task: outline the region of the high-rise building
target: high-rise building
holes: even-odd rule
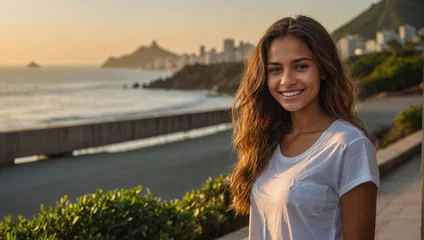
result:
[[[206,61],[207,60],[206,57],[205,46],[203,45],[201,45],[199,51],[199,63],[202,64],[207,64]]]
[[[217,59],[216,49],[212,48],[214,49],[211,49],[211,51],[206,53],[205,58],[205,64],[213,64],[218,62]]]
[[[396,32],[383,30],[384,31],[377,32],[376,35],[376,45],[377,51],[381,51],[385,49],[387,47],[387,43],[390,41],[394,40],[400,43],[401,43],[400,37],[399,36]]]
[[[415,35],[416,37],[416,28],[407,24],[399,27],[399,34],[402,45],[403,44],[407,42],[413,42],[414,38]]]
[[[238,61],[242,61],[247,60],[253,50],[254,46],[253,45],[249,43],[245,43],[242,41],[241,40],[237,49],[236,48],[235,56],[235,60]]]
[[[201,56],[205,55],[205,46],[203,45],[201,45],[199,51],[199,55]]]
[[[163,63],[158,60],[157,65],[162,65],[179,68],[183,67],[184,65],[205,64],[209,64],[229,62],[246,60],[250,55],[254,47],[252,44],[246,42],[240,41],[239,45],[240,46],[236,47],[233,39],[223,39],[223,47],[224,47],[222,52],[217,52],[215,48],[213,48],[208,52],[203,44],[199,48],[199,55],[193,54],[184,54],[174,61],[170,61],[169,59]]]
[[[224,45],[224,56],[225,60],[223,61],[230,62],[235,61],[235,47],[234,40],[232,39],[224,39],[223,43]]]
[[[367,40],[365,43],[365,53],[369,53],[377,51],[376,42],[374,39],[370,39],[372,40]]]
[[[355,55],[354,54],[356,49],[362,49],[366,46],[362,37],[358,35],[351,35],[343,37],[337,42],[337,45],[343,57],[344,58],[348,58]]]

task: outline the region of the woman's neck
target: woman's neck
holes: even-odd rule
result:
[[[311,133],[323,131],[329,127],[336,119],[328,114],[322,109],[321,105],[317,103],[317,104],[306,106],[299,111],[291,112],[291,122],[292,122],[291,126],[290,133],[294,135],[299,135],[307,133]]]

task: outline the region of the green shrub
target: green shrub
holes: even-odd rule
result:
[[[47,209],[42,205],[40,214],[30,221],[20,217],[13,223],[10,216],[0,223],[0,239],[150,239],[194,239],[200,232],[192,213],[184,211],[177,200],[166,202],[152,195],[148,189],[144,196],[140,196],[141,190],[140,186],[130,190],[119,190],[111,191],[105,194],[100,189],[96,193],[77,198],[76,203],[70,203],[65,196],[57,204],[53,212],[52,208]]]
[[[398,131],[402,133],[408,134],[422,128],[422,106],[410,106],[410,107],[402,112],[395,118],[394,123],[394,128]]]
[[[224,192],[225,182],[225,177],[221,175],[218,179],[208,179],[206,183],[202,188],[194,190],[190,192],[186,193],[181,202],[181,206],[185,211],[192,212],[199,226],[201,226],[201,231],[203,236],[210,234],[217,228],[219,233],[219,228],[227,219],[225,212],[225,199]]]
[[[181,202],[182,208],[187,211],[193,212],[194,215],[199,226],[201,226],[201,234],[198,239],[215,239],[248,224],[248,217],[245,216],[236,218],[233,211],[227,211],[230,202],[230,198],[228,186],[228,176],[222,175],[214,179],[209,178],[202,188],[191,191],[184,196]]]
[[[149,190],[143,197],[141,193],[142,189],[140,186],[130,190],[116,190],[105,193],[99,190],[92,194],[79,197],[75,203],[70,203],[65,195],[57,204],[54,209],[41,206],[41,212],[30,221],[20,216],[14,221],[8,215],[0,225],[0,239],[18,240],[23,239],[90,239],[164,239],[211,240],[233,231],[248,224],[248,216],[235,217],[233,211],[227,211],[230,201],[230,197],[228,189],[228,176],[222,175],[215,179],[209,178],[201,188],[186,193],[181,200],[163,201],[151,194]]]
[[[362,78],[359,83],[365,95],[367,96],[386,91],[395,91],[418,85],[422,82],[423,62],[422,57],[418,54],[411,56],[401,56],[394,54],[384,59],[382,63],[375,67],[369,75]]]
[[[386,52],[375,52],[377,53],[372,53],[361,56],[355,56],[350,58],[348,62],[348,66],[349,65],[352,72],[352,75],[356,78],[361,78],[367,76],[372,73],[376,66],[377,66],[383,62],[390,54]]]
[[[392,129],[383,137],[382,142],[382,148],[397,140],[401,138],[422,128],[422,106],[411,106],[399,114],[394,120]]]

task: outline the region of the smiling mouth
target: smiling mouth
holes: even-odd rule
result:
[[[298,95],[305,90],[303,88],[302,90],[290,91],[286,91],[282,92],[284,91],[278,92],[281,94],[286,97],[292,97]]]

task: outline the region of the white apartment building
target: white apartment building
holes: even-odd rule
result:
[[[413,42],[416,35],[416,28],[407,24],[399,27],[399,33],[400,39],[402,44],[405,44],[407,42]]]
[[[368,53],[376,52],[377,50],[377,45],[375,40],[373,39],[369,40],[368,39],[365,43],[365,51],[363,52]]]
[[[343,37],[336,43],[341,53],[343,58],[348,58],[355,55],[354,54],[356,49],[362,49],[366,46],[362,37],[358,35],[351,35]]]
[[[387,47],[387,43],[392,40],[395,40],[399,42],[400,43],[402,43],[400,38],[399,34],[393,31],[390,31],[384,30],[376,33],[376,37],[377,51],[381,51],[385,49]]]

